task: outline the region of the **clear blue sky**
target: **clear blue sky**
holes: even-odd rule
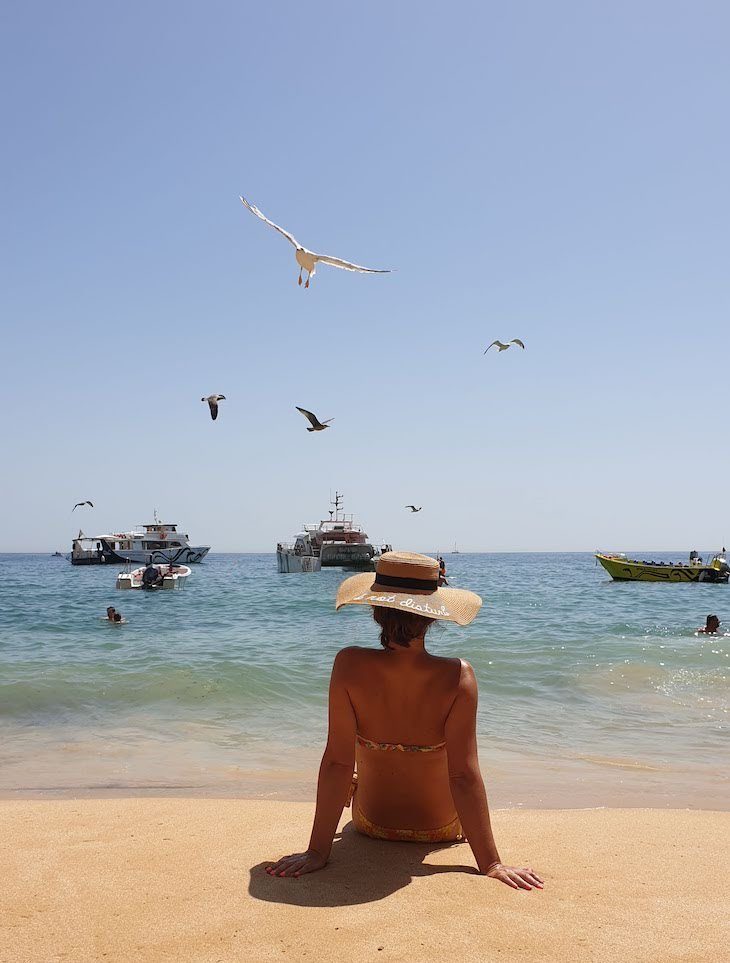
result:
[[[68,549],[80,519],[72,503],[90,497],[98,507],[80,521],[91,533],[150,519],[153,508],[217,550],[267,550],[325,512],[330,490],[338,487],[373,537],[414,549],[521,550],[712,546],[730,540],[724,484],[729,474],[726,372],[730,339],[728,57],[730,10],[721,2],[313,3],[35,3],[6,2],[0,25],[2,107],[0,301],[3,388],[0,551]],[[241,207],[240,192],[312,248],[398,273],[362,277],[322,266],[309,292],[298,288],[292,248]],[[310,436],[296,404],[335,419],[332,430]],[[481,354],[492,339],[522,337],[528,350]],[[199,399],[212,391],[228,395],[215,425]],[[409,501],[425,506],[418,516],[404,512]]]

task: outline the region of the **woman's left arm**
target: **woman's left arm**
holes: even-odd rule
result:
[[[286,877],[297,877],[323,868],[328,861],[334,836],[351,787],[354,768],[355,754],[356,719],[347,688],[348,671],[351,660],[351,650],[345,649],[338,653],[333,666],[329,690],[329,728],[327,745],[320,765],[315,816],[308,851],[283,857],[266,870],[271,875]]]

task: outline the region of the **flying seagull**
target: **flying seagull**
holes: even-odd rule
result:
[[[419,512],[422,510],[422,506],[418,507],[417,507],[413,505],[407,505],[405,507],[410,509],[412,513]]]
[[[307,430],[308,432],[321,431],[328,427],[333,418],[328,419],[321,423],[316,416],[311,412],[298,406],[295,406],[297,410],[303,414],[307,418],[311,425]]]
[[[240,196],[241,203],[251,212],[285,237],[295,248],[295,256],[300,269],[298,284],[302,285],[302,270],[307,272],[305,288],[309,287],[310,281],[315,275],[317,262],[328,264],[348,271],[364,273],[392,273],[387,269],[372,269],[349,262],[338,258],[316,253],[305,248],[288,232],[265,217],[259,209],[247,201],[244,197]]]
[[[515,344],[525,350],[525,344],[519,339],[514,339],[508,343],[504,343],[498,340],[493,341],[484,352],[485,355],[488,350],[492,347],[496,345],[498,347],[498,351],[501,352],[508,349],[511,344]]]
[[[73,511],[78,507],[83,507],[81,506],[87,505],[93,508],[94,506],[92,502],[87,500],[88,501],[83,501],[75,504],[72,510]]]
[[[214,394],[207,397],[200,398],[202,402],[207,402],[209,406],[212,420],[216,420],[218,413],[218,402],[222,400],[226,400],[225,396],[221,394]]]

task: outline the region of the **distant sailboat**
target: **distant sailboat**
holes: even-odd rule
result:
[[[452,552],[452,554],[460,554],[460,553],[457,547],[457,543],[455,541],[454,546]]]

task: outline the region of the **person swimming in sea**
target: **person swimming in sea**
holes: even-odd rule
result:
[[[122,615],[116,611],[115,607],[109,606],[107,609],[107,615],[106,619],[107,621],[119,624],[125,621]]]
[[[707,616],[705,626],[697,628],[697,633],[702,634],[717,634],[721,623],[717,615],[712,614]]]
[[[425,649],[425,634],[436,620],[468,625],[476,616],[483,600],[470,591],[440,586],[439,562],[426,556],[392,551],[379,557],[375,573],[356,574],[340,584],[335,606],[368,605],[379,628],[382,650],[351,646],[340,651],[335,658],[329,689],[329,733],[319,772],[314,824],[307,850],[282,857],[266,869],[271,876],[296,878],[326,867],[343,808],[352,804],[352,821],[357,832],[374,839],[438,843],[469,842],[480,873],[520,890],[542,889],[544,880],[531,868],[502,864],[491,828],[488,802],[478,762],[476,729],[477,683],[472,667],[462,659],[434,656]]]

